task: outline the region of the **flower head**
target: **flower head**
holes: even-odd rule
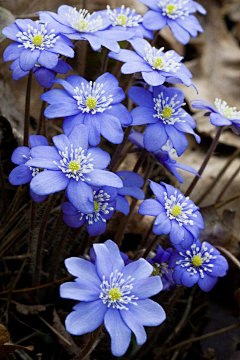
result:
[[[118,86],[118,80],[109,73],[105,73],[98,78],[95,82],[89,82],[79,76],[75,75],[67,77],[66,80],[56,80],[56,82],[61,84],[66,90],[55,89],[43,94],[40,98],[51,104],[45,111],[45,116],[49,119],[59,117],[66,116],[63,125],[63,131],[68,135],[78,124],[83,124],[87,127],[89,135],[89,144],[95,146],[99,144],[102,135],[108,140],[113,143],[121,143],[123,139],[123,133],[122,126],[127,126],[131,124],[132,120],[131,116],[126,107],[120,103],[125,97],[124,91]]]
[[[143,20],[143,24],[147,29],[152,30],[159,30],[163,28],[168,25],[176,39],[183,44],[187,44],[190,40],[190,36],[197,38],[198,32],[204,32],[199,22],[196,17],[191,15],[199,9],[203,14],[203,8],[198,6],[199,5],[191,0],[153,0],[149,2],[148,0],[139,0],[151,9],[145,13]]]
[[[2,34],[15,42],[11,44],[5,49],[3,56],[3,61],[10,61],[18,59],[21,70],[26,72],[32,70],[36,64],[48,69],[54,69],[58,64],[58,54],[73,58],[74,54],[71,41],[66,37],[60,33],[53,23],[42,23],[38,21],[33,21],[29,19],[23,20],[15,20],[15,23],[8,26],[2,30]]]
[[[125,5],[115,9],[111,9],[109,5],[107,5],[107,10],[103,11],[102,13],[106,14],[110,20],[111,24],[108,28],[108,30],[115,30],[128,32],[132,32],[132,38],[143,38],[145,37],[151,39],[153,38],[153,32],[150,30],[148,30],[142,25],[143,17],[135,11],[135,9],[126,8]]]
[[[94,51],[98,51],[103,46],[114,52],[118,52],[120,48],[117,41],[122,41],[131,38],[134,34],[129,32],[115,31],[109,31],[107,28],[111,25],[111,21],[107,15],[103,12],[95,12],[91,14],[86,10],[84,9],[77,10],[76,8],[66,5],[61,5],[58,9],[57,14],[50,12],[39,12],[40,19],[43,21],[54,21],[61,30],[61,33],[73,40],[87,40]]]
[[[63,61],[64,60],[59,59],[56,67],[52,69],[48,69],[44,67],[37,64],[33,67],[33,72],[37,81],[39,85],[47,89],[49,89],[53,86],[55,78],[57,74],[57,73],[62,74],[66,74],[69,70],[69,68],[72,72],[72,69],[70,65]],[[17,81],[25,76],[29,75],[29,71],[23,71],[20,66],[19,61],[19,59],[15,59],[9,67],[11,71],[12,69],[12,74],[13,80]]]
[[[70,282],[60,285],[60,297],[82,301],[73,307],[73,311],[66,317],[66,328],[69,333],[76,335],[80,335],[91,332],[100,326],[103,322],[111,338],[111,349],[114,356],[122,356],[126,351],[130,343],[132,330],[135,334],[138,345],[143,344],[146,340],[146,333],[143,326],[156,326],[162,323],[165,319],[165,313],[161,306],[148,298],[158,293],[162,288],[162,283],[160,277],[151,277],[153,268],[146,260],[140,259],[125,266],[117,245],[110,240],[102,244],[97,244],[93,245],[96,257],[95,264],[80,258],[69,258],[64,262],[69,272],[78,278],[74,282]]]
[[[155,152],[161,149],[166,143],[169,138],[179,156],[184,152],[188,145],[187,139],[185,133],[193,134],[198,142],[200,142],[200,138],[193,130],[196,125],[194,119],[181,107],[185,105],[184,100],[184,95],[181,90],[161,85],[153,88],[153,92],[139,87],[132,87],[129,91],[129,97],[139,106],[131,112],[133,119],[132,125],[137,125],[148,124],[144,136],[144,147],[151,152]]]
[[[142,76],[146,83],[152,86],[157,86],[161,85],[166,81],[170,83],[183,83],[187,86],[193,85],[191,79],[192,75],[185,65],[181,62],[183,58],[174,51],[172,50],[164,52],[164,48],[157,49],[149,44],[149,42],[143,39],[137,38],[129,41],[136,52],[129,50],[122,49],[118,54],[112,53],[114,52],[109,53],[109,57],[126,63],[121,68],[122,74],[130,74],[138,72],[141,72]]]
[[[182,250],[173,254],[170,262],[170,266],[174,268],[173,279],[176,284],[181,284],[187,287],[191,287],[197,283],[202,290],[207,292],[211,290],[215,285],[219,277],[225,276],[228,269],[228,264],[225,258],[221,255],[219,251],[215,249],[212,245],[207,242],[203,242],[202,245],[198,239],[196,243],[192,244],[186,251]]]
[[[172,248],[168,248],[165,252],[162,247],[158,246],[156,254],[153,258],[147,258],[147,260],[153,267],[153,271],[152,276],[160,276],[162,280],[163,284],[163,290],[164,290],[168,289],[174,285],[174,283],[172,277],[172,271],[169,265],[169,261],[170,261],[173,250]]]
[[[26,164],[31,158],[30,149],[39,146],[47,146],[49,145],[47,140],[44,136],[40,135],[30,135],[29,138],[30,148],[23,146],[16,148],[12,154],[11,161],[18,166],[13,169],[9,175],[9,180],[10,184],[15,185],[21,185],[26,184],[32,181],[35,176],[43,170],[38,167],[30,166]],[[36,194],[30,190],[30,195],[32,199],[36,202],[40,202],[44,201],[47,197],[46,195],[41,196]]]
[[[177,188],[162,182],[159,185],[151,180],[150,186],[157,199],[149,199],[142,202],[139,208],[139,214],[155,216],[156,218],[154,223],[153,232],[158,235],[165,234],[170,234],[170,241],[175,245],[179,244],[186,250],[192,243],[198,239],[200,230],[204,228],[203,218],[198,210],[200,209],[188,198],[184,196]]]
[[[191,103],[193,107],[193,108],[198,109],[205,110],[208,112],[205,114],[210,116],[210,121],[212,125],[219,126],[230,126],[239,133],[240,131],[240,111],[238,111],[236,107],[230,107],[227,103],[226,101],[222,101],[221,99],[217,98],[215,100],[215,108],[209,103],[203,100],[195,100]]]
[[[161,164],[176,177],[179,182],[183,184],[184,180],[180,173],[179,174],[178,169],[184,170],[199,176],[197,172],[193,167],[183,164],[179,163],[174,159],[178,158],[178,156],[175,149],[173,147],[172,143],[169,139],[166,144],[162,147],[162,149],[155,152],[151,152],[151,154],[155,161],[159,162]],[[143,150],[144,146],[144,134],[133,131],[132,132],[129,136],[129,140],[134,144]]]
[[[77,125],[67,137],[64,133],[53,137],[53,142],[55,146],[46,148],[41,145],[31,150],[31,155],[32,159],[27,162],[27,165],[41,167],[47,170],[35,176],[30,185],[32,190],[39,195],[45,195],[57,192],[66,189],[66,195],[73,205],[80,211],[84,213],[91,213],[94,211],[93,186],[107,186],[122,187],[122,182],[117,175],[105,170],[111,160],[109,154],[99,148],[88,148],[88,132],[86,126],[82,125]]]
[[[93,192],[94,210],[92,213],[88,214],[83,213],[73,206],[70,202],[66,202],[62,204],[62,210],[64,214],[63,219],[66,224],[74,228],[80,228],[85,222],[88,233],[92,236],[100,235],[106,231],[107,220],[109,220],[113,215],[116,208],[116,201],[117,191],[114,187],[106,186],[98,189],[93,187]]]

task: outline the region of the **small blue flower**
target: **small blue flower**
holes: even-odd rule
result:
[[[113,215],[116,207],[116,201],[117,191],[115,188],[106,186],[98,189],[93,187],[94,212],[90,214],[86,214],[76,209],[70,202],[66,202],[62,204],[62,210],[64,214],[63,219],[66,224],[74,228],[80,228],[85,222],[86,228],[90,236],[95,236],[103,234],[106,230],[107,222]]]
[[[156,218],[152,232],[158,235],[165,234],[170,234],[170,241],[175,245],[181,245],[182,248],[187,249],[195,241],[199,238],[200,229],[204,229],[204,224],[202,216],[198,210],[200,209],[188,198],[184,196],[177,188],[162,182],[160,184],[150,181],[150,186],[157,199],[147,199],[142,202],[139,208],[139,214],[146,215],[155,216]]]
[[[49,89],[53,86],[55,78],[57,73],[62,74],[66,74],[69,70],[69,68],[72,72],[72,70],[71,66],[67,64],[67,63],[60,59],[59,58],[57,66],[53,69],[48,69],[44,67],[37,64],[33,67],[33,72],[37,81],[39,85],[47,89]],[[10,66],[10,70],[12,70],[12,74],[13,80],[17,81],[25,76],[29,74],[29,71],[23,71],[20,66],[19,61],[19,59],[15,59]]]
[[[113,186],[117,188],[123,185],[121,180],[117,175],[105,170],[110,161],[110,157],[108,153],[96,147],[88,148],[88,133],[87,129],[83,124],[75,127],[69,135],[62,134],[53,137],[53,142],[55,146],[48,147],[40,146],[36,147],[31,150],[31,157],[33,158],[26,163],[27,165],[48,169],[34,177],[30,185],[32,191],[39,195],[46,195],[66,189],[66,195],[73,205],[80,211],[84,213],[91,213],[94,211],[93,186]]]
[[[213,125],[221,127],[221,126],[225,126],[227,125],[232,127],[233,129],[236,128],[236,130],[240,131],[240,111],[237,111],[236,107],[230,107],[227,103],[226,101],[222,101],[221,99],[216,98],[215,101],[215,108],[209,103],[203,100],[195,100],[191,102],[193,108],[198,109],[205,110],[208,112],[205,114],[210,116],[210,121]]]
[[[185,133],[189,133],[195,136],[196,141],[200,143],[200,138],[193,130],[196,126],[195,121],[182,107],[184,104],[184,95],[182,91],[178,89],[170,87],[169,88],[162,86],[154,87],[152,92],[146,89],[138,87],[132,87],[129,91],[129,96],[138,106],[131,113],[133,120],[132,125],[139,125],[148,124],[144,136],[144,146],[148,151],[153,152],[160,150],[166,143],[169,138],[172,142],[173,146],[179,156],[186,150],[188,143]]]
[[[123,5],[120,7],[115,9],[111,9],[109,5],[107,5],[107,10],[101,12],[109,17],[111,24],[108,28],[108,30],[115,30],[129,32],[133,34],[132,38],[142,38],[147,37],[145,38],[153,39],[153,32],[150,30],[148,30],[142,25],[143,17],[133,9],[127,8]]]
[[[225,276],[228,269],[228,264],[225,258],[221,255],[219,251],[215,249],[212,245],[207,242],[203,242],[202,245],[198,239],[196,243],[192,244],[188,250],[173,253],[170,263],[170,267],[174,268],[173,279],[176,284],[183,285],[187,287],[192,287],[196,282],[202,290],[206,292],[210,291],[215,285],[219,277]]]
[[[31,159],[30,149],[39,146],[47,146],[49,145],[47,140],[44,136],[40,135],[30,135],[29,140],[30,148],[23,146],[19,147],[15,149],[12,155],[11,160],[14,164],[19,165],[13,169],[9,175],[9,180],[10,184],[15,185],[23,185],[29,183],[42,169],[37,167],[31,166],[26,165],[27,161]],[[30,190],[30,195],[32,199],[36,202],[40,202],[44,201],[47,197],[46,195],[41,196],[36,194]]]
[[[29,19],[23,20],[15,20],[15,23],[8,26],[2,30],[2,34],[15,42],[11,44],[4,50],[3,59],[5,62],[19,59],[19,66],[24,71],[30,71],[37,63],[48,69],[54,69],[58,64],[58,54],[73,58],[75,53],[71,47],[73,46],[70,40],[63,35],[59,33],[58,29],[53,25],[55,24],[47,23],[43,24],[38,21],[33,21]]]
[[[178,41],[183,44],[187,44],[190,40],[190,36],[197,38],[198,32],[204,32],[199,22],[196,17],[191,15],[199,9],[198,4],[190,0],[138,0],[148,6],[151,10],[147,11],[144,16],[143,20],[143,24],[147,29],[152,30],[160,30],[167,26],[170,28],[173,34]]]
[[[171,141],[168,140],[166,144],[162,147],[162,149],[155,152],[151,152],[151,154],[155,160],[161,164],[176,177],[179,182],[182,183],[185,181],[178,171],[178,169],[184,170],[199,176],[198,172],[192,167],[187,165],[178,163],[178,162],[174,159],[178,157],[176,153],[176,151],[173,147]],[[129,136],[129,140],[134,144],[143,150],[144,146],[144,135],[133,130]]]
[[[67,5],[63,5],[58,8],[57,14],[52,12],[39,12],[40,19],[43,21],[54,21],[59,29],[61,29],[61,33],[65,35],[70,39],[75,40],[84,40],[88,41],[93,50],[96,51],[100,50],[102,45],[112,51],[117,52],[121,49],[117,41],[122,41],[130,38],[135,34],[130,32],[114,31],[106,29],[111,25],[111,21],[105,13],[101,12],[95,12],[91,14],[86,10],[84,9],[77,10],[77,9]]]
[[[156,254],[153,258],[147,258],[147,260],[153,267],[153,271],[152,276],[160,276],[163,284],[163,290],[169,289],[170,287],[174,286],[174,283],[172,277],[172,271],[169,265],[169,261],[170,261],[173,250],[172,248],[168,248],[165,252],[162,247],[158,246]]]
[[[171,83],[183,83],[187,86],[193,85],[192,80],[191,82],[192,75],[185,65],[181,62],[183,58],[174,51],[172,50],[164,52],[164,48],[157,49],[149,44],[149,42],[143,39],[137,38],[129,41],[136,52],[130,50],[122,49],[118,54],[111,52],[109,53],[109,57],[126,63],[121,68],[121,72],[124,74],[132,74],[137,72],[141,72],[143,78],[146,83],[152,86],[157,86],[162,85],[165,81]]]
[[[123,183],[123,187],[117,189],[116,206],[116,210],[122,212],[127,216],[130,210],[129,204],[125,196],[131,196],[137,199],[142,200],[146,197],[142,189],[140,188],[144,185],[144,180],[141,175],[138,174],[130,171],[119,171],[115,174],[119,176]]]
[[[148,298],[160,292],[162,288],[162,283],[160,277],[151,277],[153,267],[144,259],[140,259],[125,266],[117,245],[110,240],[102,244],[95,244],[93,245],[96,256],[95,264],[83,259],[74,257],[65,260],[65,264],[69,272],[78,278],[73,282],[68,282],[60,286],[60,296],[64,298],[77,300],[81,302],[74,306],[73,311],[66,318],[66,328],[68,332],[74,335],[80,335],[91,332],[100,326],[103,322],[111,338],[111,350],[114,356],[121,356],[126,352],[131,340],[131,331],[135,334],[138,346],[142,344],[146,341],[146,333],[143,326],[156,326],[162,323],[166,317],[165,313],[161,306]]]
[[[131,124],[132,120],[131,115],[124,105],[120,103],[125,97],[124,91],[119,86],[117,79],[109,73],[105,73],[98,78],[95,82],[89,82],[80,76],[74,75],[67,77],[66,80],[58,80],[54,81],[64,86],[65,90],[59,89],[52,89],[40,97],[51,105],[45,109],[45,116],[50,119],[58,117],[66,116],[63,125],[64,133],[68,135],[74,127],[80,124],[84,124],[88,128],[89,138],[89,144],[95,146],[100,143],[101,135],[114,144],[118,144],[122,142],[124,133],[121,126],[127,126]]]

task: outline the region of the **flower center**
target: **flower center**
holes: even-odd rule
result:
[[[177,7],[173,4],[172,3],[168,5],[167,5],[166,9],[169,15],[170,14],[171,15],[176,11]]]
[[[174,19],[178,18],[183,19],[187,16],[189,15],[189,10],[187,6],[189,2],[189,0],[160,0],[158,4],[158,5],[162,11],[162,13],[164,16],[168,16],[169,18]]]
[[[92,225],[95,221],[95,223],[99,221],[100,220],[105,223],[106,221],[104,215],[107,215],[115,210],[115,208],[111,206],[108,205],[112,202],[110,202],[110,195],[105,192],[101,189],[97,191],[93,191],[94,203],[94,209],[93,213],[89,214],[87,214],[81,213],[80,220],[82,220],[83,216],[86,216],[86,221],[87,221],[89,225]]]
[[[163,68],[164,64],[163,58],[161,57],[156,57],[154,60],[153,66],[155,69],[159,69]]]
[[[156,263],[151,265],[153,266],[153,271],[151,275],[151,276],[155,276],[159,275],[159,269],[160,271],[158,264]]]
[[[116,301],[120,300],[122,296],[122,292],[118,289],[120,288],[112,288],[109,292],[109,297],[110,297],[112,301]]]
[[[165,106],[162,112],[163,117],[166,119],[170,117],[171,117],[172,113],[173,113],[173,109],[167,106]]]
[[[122,14],[121,14],[119,15],[118,15],[117,19],[119,23],[119,24],[123,26],[124,25],[126,25],[128,19],[126,15]]]
[[[93,159],[91,159],[91,153],[86,154],[85,156],[85,151],[80,147],[74,149],[72,143],[70,149],[66,146],[65,151],[59,151],[59,153],[62,158],[58,164],[55,160],[54,162],[68,178],[73,178],[77,181],[81,180],[82,181],[90,181],[90,179],[86,177],[86,174],[91,172],[94,168],[92,163]]]
[[[197,255],[193,256],[192,260],[192,264],[197,267],[201,266],[203,262],[203,260],[201,256],[202,255]]]
[[[175,217],[176,217],[182,214],[182,207],[179,205],[174,205],[171,210],[171,214]]]
[[[141,15],[137,14],[136,14],[134,9],[126,8],[123,4],[120,9],[120,13],[119,14],[119,9],[113,9],[112,11],[109,5],[107,5],[107,14],[112,22],[112,26],[134,27],[140,26],[139,25],[139,24],[143,19]]]
[[[223,116],[230,120],[235,120],[233,119],[240,120],[240,111],[237,111],[236,107],[230,107],[227,103],[226,101],[222,101],[221,99],[216,98],[215,101],[215,105],[218,112]]]
[[[112,108],[111,104],[113,100],[113,96],[111,95],[105,96],[105,90],[103,89],[104,85],[99,83],[94,83],[90,81],[89,84],[85,85],[84,83],[81,83],[81,87],[75,87],[74,91],[76,95],[72,97],[77,101],[78,107],[82,112],[90,113],[92,114],[101,113],[108,109]]]
[[[28,30],[23,32],[19,31],[16,35],[18,43],[22,43],[17,47],[23,47],[26,49],[31,49],[29,50],[33,51],[36,49],[40,50],[49,49],[55,46],[56,41],[60,38],[54,34],[55,30],[53,28],[52,30],[48,32],[46,28],[46,24],[39,24],[39,21],[36,21],[32,27],[29,23],[28,26]]]
[[[175,265],[179,265],[184,268],[192,275],[199,273],[201,278],[204,278],[204,274],[207,273],[212,273],[212,269],[215,265],[211,262],[217,258],[216,256],[212,255],[212,254],[214,250],[213,248],[209,248],[207,247],[205,242],[203,242],[199,248],[196,244],[191,245],[191,247],[187,251],[178,253],[181,255],[182,259],[178,260]]]
[[[158,96],[157,98],[153,98],[153,102],[155,103],[154,110],[156,110],[156,114],[153,115],[153,117],[157,117],[158,119],[162,120],[163,123],[169,125],[173,125],[177,122],[185,122],[184,118],[187,114],[185,112],[181,113],[182,108],[181,107],[186,104],[176,100],[177,96],[176,94],[171,98],[167,96],[165,96],[164,92],[161,92]]]
[[[106,280],[106,278],[103,274],[103,280],[100,286],[101,290],[99,297],[107,307],[111,307],[116,308],[120,310],[128,310],[127,304],[131,304],[137,306],[137,303],[133,300],[139,300],[135,295],[131,295],[133,288],[133,283],[135,279],[129,275],[126,280],[123,278],[123,274],[117,271],[113,272],[110,275],[109,280]]]
[[[70,161],[69,164],[69,170],[73,173],[74,173],[80,170],[80,162],[76,160],[72,160],[74,161]]]
[[[32,40],[33,44],[36,45],[41,45],[43,41],[43,35],[39,34],[37,35],[35,35]]]
[[[98,202],[94,201],[94,212],[98,212],[100,208],[100,204]]]
[[[167,72],[173,72],[173,73],[177,72],[180,68],[181,64],[177,58],[176,57],[173,51],[163,52],[164,48],[157,49],[149,44],[147,44],[145,48],[145,54],[144,60],[150,64],[154,70],[159,70]]]
[[[164,192],[165,206],[167,216],[172,220],[177,220],[180,226],[185,225],[194,225],[194,223],[193,218],[197,217],[197,215],[193,213],[193,208],[192,210],[193,204],[189,202],[189,197],[185,198],[182,194],[178,194],[176,189],[175,193],[168,198],[168,196],[166,192]]]
[[[91,110],[95,109],[97,105],[97,100],[93,97],[88,97],[86,100],[86,106]]]
[[[80,32],[95,32],[102,29],[102,23],[103,21],[101,16],[100,15],[94,18],[91,17],[94,13],[89,15],[88,10],[82,9],[79,10],[79,11],[75,8],[70,8],[68,13],[65,14],[66,17],[72,28]]]

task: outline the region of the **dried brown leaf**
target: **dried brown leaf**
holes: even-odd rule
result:
[[[4,345],[0,345],[0,358],[3,358],[9,354],[13,353],[15,350],[19,350],[21,349],[31,351],[35,350],[33,346],[24,346],[16,345],[9,343],[5,343]]]
[[[6,327],[2,324],[0,324],[0,345],[2,345],[10,340],[10,335]]]
[[[42,312],[46,310],[46,306],[42,305],[31,305],[17,304],[16,306],[16,310],[20,313],[26,315],[38,315],[40,311],[41,312]]]

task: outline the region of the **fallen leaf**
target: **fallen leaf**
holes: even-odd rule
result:
[[[0,324],[0,345],[2,345],[10,340],[10,335],[6,327],[2,324]]]
[[[38,312],[46,311],[46,306],[40,305],[31,305],[17,304],[16,306],[16,310],[20,313],[26,315],[37,315],[40,313]]]

